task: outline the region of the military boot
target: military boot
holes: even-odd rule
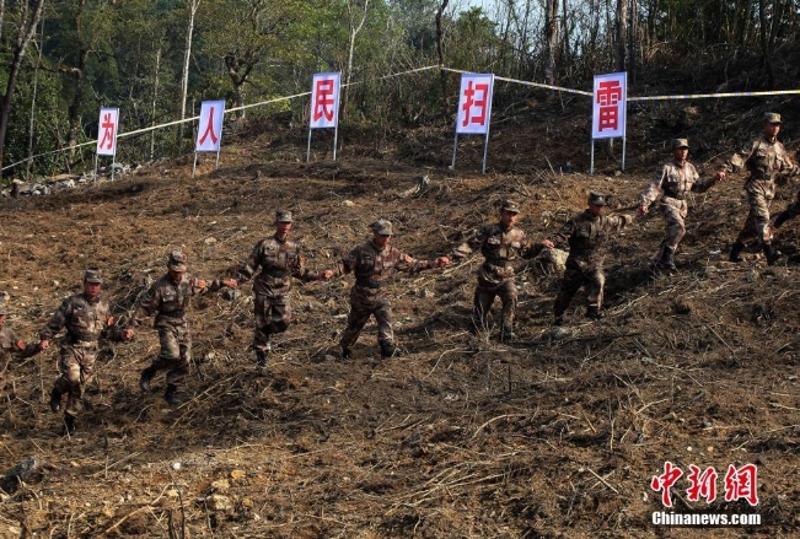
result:
[[[599,320],[603,318],[603,312],[595,306],[588,306],[586,316],[593,320]]]
[[[164,399],[165,399],[167,403],[173,406],[180,404],[180,400],[177,395],[177,386],[174,384],[167,384],[166,390],[164,395]]]
[[[504,326],[501,330],[501,342],[508,343],[516,339],[517,337],[512,328]]]
[[[348,360],[352,358],[352,353],[350,349],[346,347],[342,347],[341,350],[341,358],[344,360]]]
[[[62,394],[58,387],[54,387],[51,392],[50,399],[50,407],[53,412],[57,412],[61,406],[61,400]]]
[[[139,384],[141,391],[146,393],[150,391],[150,383],[156,373],[156,369],[152,366],[144,369],[141,373]]]
[[[380,343],[381,357],[383,359],[387,359],[399,355],[399,351],[397,347],[392,343],[384,343]]]
[[[668,246],[664,246],[662,250],[661,256],[657,264],[657,268],[671,273],[678,271],[674,261],[674,256],[675,250]]]
[[[763,251],[767,260],[768,265],[774,265],[782,255],[782,253],[776,249],[770,244],[763,244]]]
[[[737,241],[732,246],[729,258],[730,262],[739,263],[743,261],[741,253],[745,246],[741,241]]]
[[[70,414],[64,414],[64,434],[65,436],[69,435],[73,435],[76,431],[77,425],[76,417]]]

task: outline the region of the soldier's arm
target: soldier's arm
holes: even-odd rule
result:
[[[569,240],[571,236],[574,231],[574,225],[575,227],[574,219],[569,219],[553,237],[552,242],[557,248],[563,249],[567,248],[569,244]]]
[[[412,274],[421,271],[437,267],[439,259],[435,260],[431,260],[417,259],[405,253],[401,252],[400,251],[399,258],[398,270],[407,272]]]
[[[483,226],[480,230],[454,249],[452,254],[454,258],[464,258],[476,251],[480,249],[487,237],[489,228],[487,226]]]
[[[640,203],[641,213],[646,213],[652,203],[658,199],[662,192],[662,185],[668,170],[666,165],[664,165],[661,170],[650,182],[640,195]]]
[[[721,179],[724,176],[718,172],[713,176],[702,179],[699,179],[699,175],[694,168],[694,174],[697,179],[692,185],[691,189],[693,192],[702,193],[706,191],[718,183]]]
[[[44,328],[39,332],[40,341],[49,341],[59,333],[64,327],[66,323],[69,309],[69,301],[67,298],[54,313]]]
[[[304,283],[316,281],[331,277],[334,272],[330,270],[325,270],[319,273],[313,273],[307,266],[307,260],[302,253],[302,248],[298,245],[296,249],[296,258],[292,270],[292,275]]]
[[[246,282],[252,279],[259,269],[260,265],[260,254],[261,242],[259,242],[253,248],[247,260],[243,266],[238,269],[238,280]]]
[[[757,140],[751,144],[742,148],[740,151],[733,154],[730,159],[725,162],[720,169],[724,176],[725,174],[741,170],[746,167],[748,162],[752,157],[758,147],[759,143]]]
[[[131,319],[129,326],[132,327],[136,327],[142,324],[144,320],[150,317],[158,311],[161,301],[160,290],[154,283],[142,299],[134,315]]]
[[[358,263],[360,256],[360,251],[358,246],[350,251],[347,255],[343,256],[334,271],[334,275],[343,275],[348,274],[354,271]]]
[[[41,350],[39,343],[27,343],[23,339],[19,339],[15,333],[11,334],[13,346],[11,353],[18,358],[25,358],[33,356],[40,352]]]
[[[607,217],[606,222],[606,226],[612,231],[620,231],[627,226],[631,224],[634,220],[634,216],[629,214],[621,214],[617,215],[611,215]]]
[[[193,278],[191,284],[191,290],[193,295],[196,295],[216,292],[223,288],[238,288],[238,281],[234,279],[216,279],[208,281],[201,278]]]
[[[546,248],[554,248],[555,246],[551,241],[546,239],[535,243],[526,236],[528,235],[523,235],[522,244],[521,257],[527,259],[534,258]]]
[[[787,175],[796,175],[800,174],[800,166],[796,165],[784,148],[782,153],[779,157],[781,164],[781,172]]]

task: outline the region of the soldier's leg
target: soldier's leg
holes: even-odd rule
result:
[[[254,300],[255,308],[255,326],[253,344],[257,360],[259,366],[266,366],[267,362],[267,357],[271,350],[270,336],[271,313],[272,305],[269,297],[257,293]]]
[[[595,268],[586,276],[588,292],[587,296],[588,304],[587,314],[590,318],[599,319],[602,315],[602,310],[604,294],[605,275],[602,268]]]
[[[681,241],[684,237],[686,232],[685,221],[687,205],[684,201],[671,201],[662,205],[666,224],[666,233],[659,259],[657,263],[659,267],[671,270],[675,270],[674,255]]]
[[[479,281],[476,286],[474,295],[473,316],[473,325],[476,332],[489,330],[489,316],[496,294],[495,288],[487,286]]]
[[[513,279],[509,279],[500,286],[498,291],[502,304],[502,322],[501,335],[505,338],[514,338],[514,327],[515,313],[518,295],[517,289]]]
[[[165,400],[170,404],[174,405],[179,403],[177,395],[177,390],[186,375],[189,371],[191,360],[191,336],[188,324],[185,324],[174,327],[174,331],[175,340],[178,350],[178,357],[172,360],[166,377],[167,385],[164,396]]]
[[[281,333],[286,331],[291,321],[291,313],[289,301],[287,296],[277,296],[272,299],[271,308],[270,333],[272,334]]]
[[[359,335],[372,313],[372,309],[357,302],[351,301],[351,306],[346,327],[342,333],[340,343],[344,357],[349,357],[349,350],[356,341]]]
[[[69,347],[61,348],[59,363],[59,371],[60,375],[54,385],[51,395],[51,408],[55,411],[60,410],[62,394],[67,396],[67,404],[65,408],[65,413],[70,413],[76,406],[76,398],[73,396],[76,392],[80,396],[81,366],[75,350]]]
[[[766,209],[767,223],[769,218],[767,203],[761,191],[747,189],[747,199],[749,207],[749,212],[744,225],[737,237],[736,241],[732,247],[730,255],[730,260],[734,262],[742,262],[741,253],[747,243],[754,239],[760,239],[759,222],[763,221],[764,209]]]
[[[393,320],[391,307],[388,301],[384,301],[375,309],[374,314],[378,327],[378,342],[381,352],[382,358],[392,357],[397,352],[392,325]]]
[[[563,321],[563,315],[575,294],[579,290],[583,283],[583,278],[582,274],[578,268],[567,266],[561,283],[559,292],[554,305],[554,314],[557,325]]]
[[[772,240],[773,236],[770,221],[770,206],[775,194],[775,189],[774,184],[769,184],[762,187],[758,201],[757,210],[755,213],[755,226],[757,235],[768,263],[770,265],[776,262],[781,255],[772,245]]]

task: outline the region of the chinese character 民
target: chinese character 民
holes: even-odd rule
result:
[[[467,84],[464,94],[465,99],[462,108],[464,113],[462,126],[465,127],[473,123],[483,126],[486,122],[488,99],[489,83],[481,83],[475,84],[470,80]],[[479,109],[479,114],[473,114],[473,109]],[[480,93],[480,98],[475,97],[476,93]]]
[[[327,121],[332,121],[334,112],[332,108],[334,104],[334,94],[335,88],[333,79],[322,79],[316,81],[316,90],[313,117],[314,121],[318,121],[324,115]]]

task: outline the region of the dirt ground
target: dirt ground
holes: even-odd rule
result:
[[[653,278],[647,268],[664,231],[658,214],[638,223],[613,242],[608,266],[607,317],[601,322],[586,322],[580,296],[569,311],[565,334],[553,336],[551,308],[559,279],[530,264],[519,273],[518,341],[504,345],[468,333],[476,257],[447,269],[400,277],[391,285],[401,358],[380,362],[371,322],[346,363],[338,358],[337,335],[345,325],[350,278],[295,287],[291,297],[296,322],[280,338],[268,375],[257,373],[250,345],[253,322],[249,284],[236,299],[213,294],[193,300],[194,367],[186,382],[186,403],[171,410],[161,398],[163,378],[158,379],[152,395],[138,392],[138,373],[158,351],[155,331],[143,326],[134,343],[105,343],[76,436],[62,438],[60,416],[49,412],[46,398],[56,374],[57,349],[6,365],[0,385],[0,474],[31,455],[43,463],[41,474],[0,500],[0,537],[158,536],[182,537],[691,537],[700,530],[653,528],[649,515],[662,507],[649,482],[668,460],[686,470],[691,463],[720,470],[720,498],[711,505],[685,501],[685,477],[674,490],[677,510],[762,513],[761,527],[703,530],[706,536],[795,537],[800,523],[800,417],[797,264],[797,221],[781,229],[778,242],[789,260],[771,268],[754,252],[740,266],[726,262],[727,250],[746,215],[740,175],[692,200],[687,235],[678,257],[679,275]],[[340,162],[299,163],[301,144],[256,141],[227,147],[218,172],[207,161],[193,181],[188,158],[147,168],[137,175],[105,186],[38,199],[7,201],[0,206],[0,289],[11,294],[12,326],[30,340],[65,296],[78,290],[82,269],[93,264],[104,269],[113,310],[125,320],[146,283],[162,274],[167,251],[185,248],[194,274],[209,278],[226,275],[270,229],[276,208],[291,208],[312,269],[332,267],[340,254],[367,238],[369,222],[383,216],[398,228],[395,245],[422,258],[447,254],[472,229],[494,218],[496,201],[511,195],[522,204],[521,226],[536,240],[551,236],[569,215],[582,209],[589,188],[613,194],[616,209],[631,206],[650,175],[655,157],[616,177],[607,158],[595,177],[570,171],[586,166],[565,147],[547,157],[509,135],[492,148],[502,156],[485,177],[477,173],[478,141],[465,141],[459,169],[448,173],[449,142],[443,134],[415,133],[390,156],[366,146],[346,150]],[[722,477],[729,464],[758,464],[760,505],[722,501]],[[785,184],[774,206],[782,207],[795,187]],[[426,174],[432,183],[418,194],[410,192]]]

